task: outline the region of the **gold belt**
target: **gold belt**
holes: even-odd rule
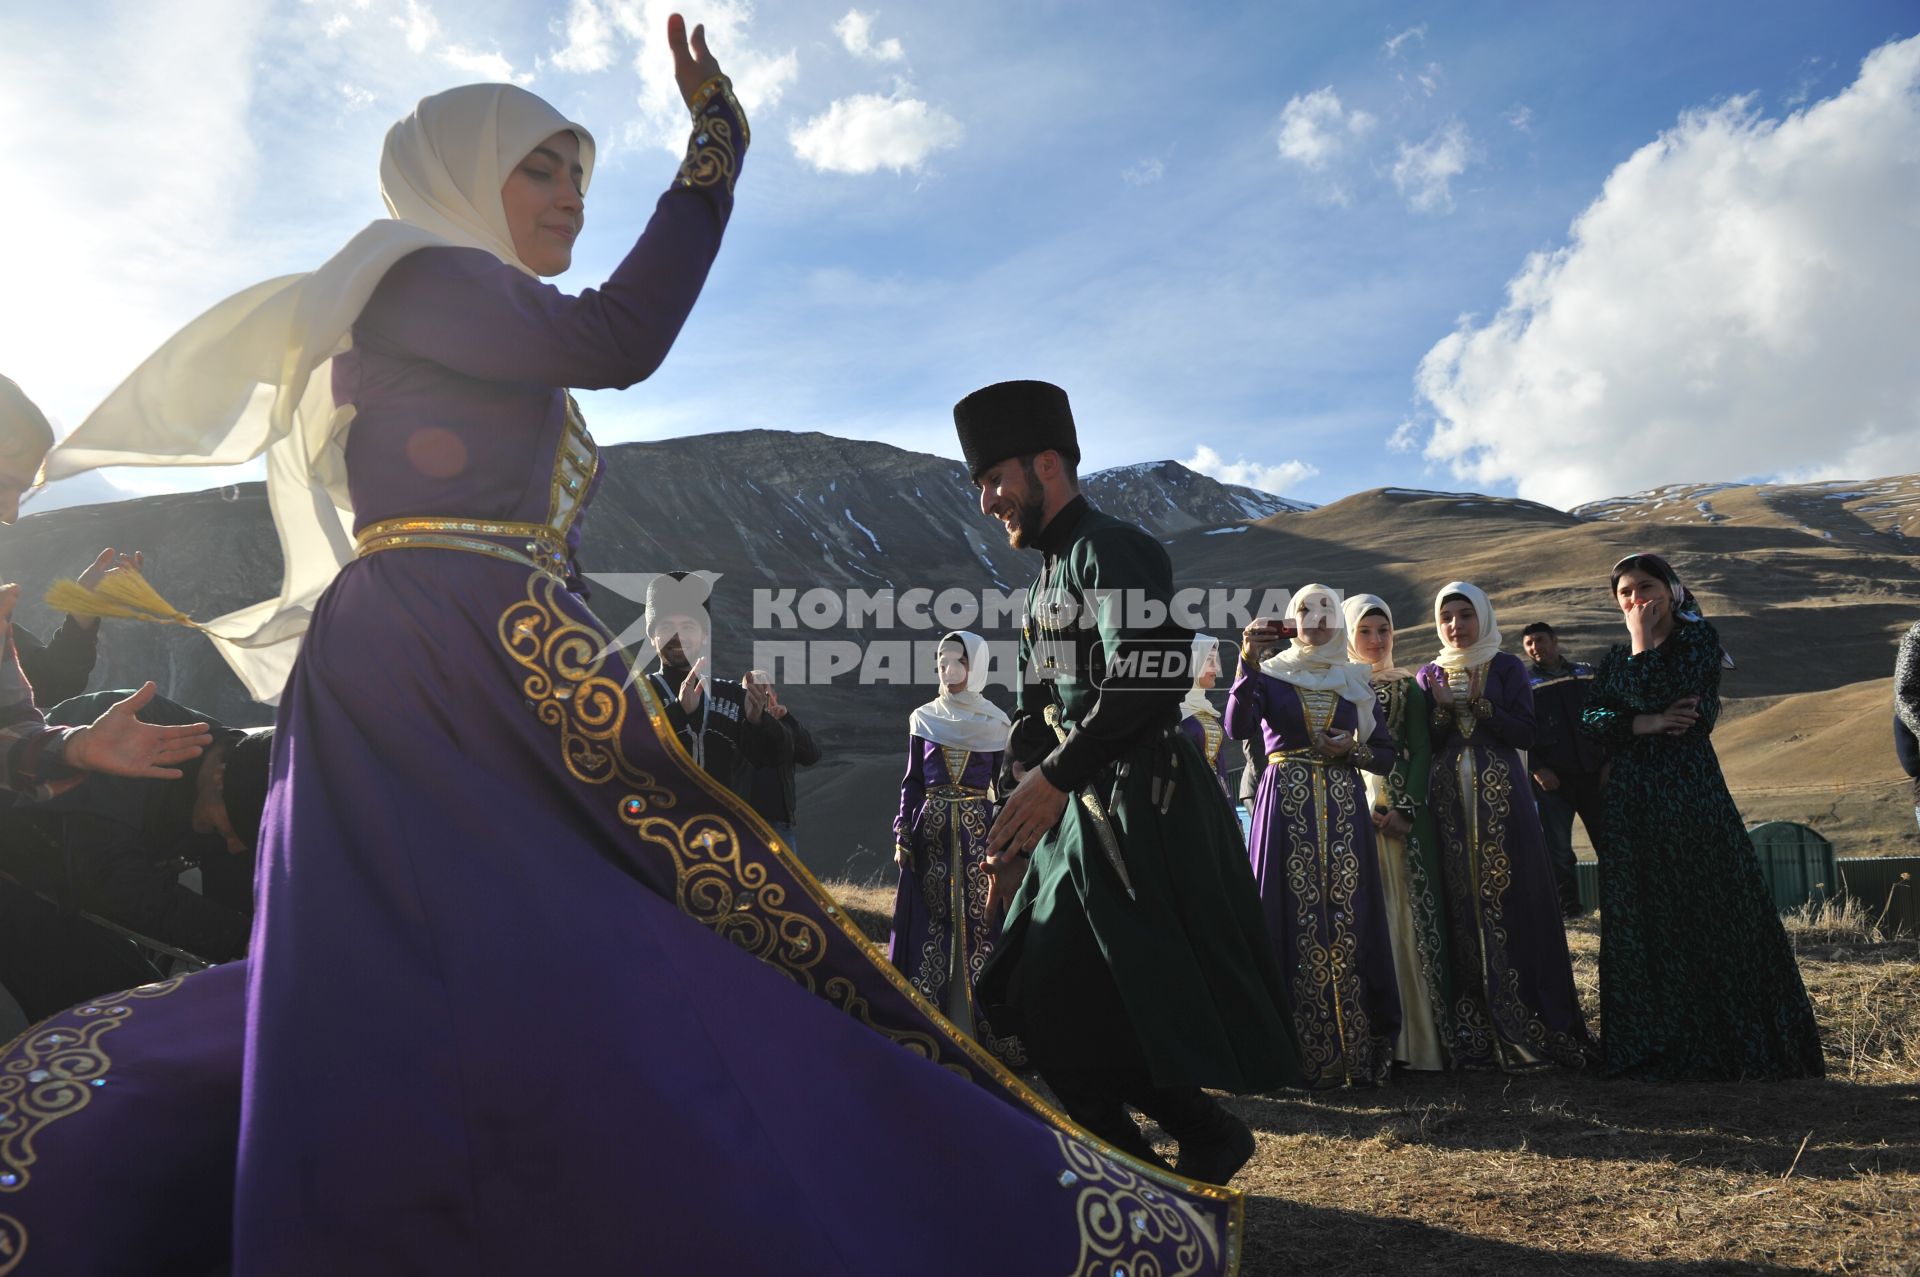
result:
[[[442,517],[401,517],[378,522],[363,529],[357,537],[360,558],[380,551],[403,548],[440,548],[480,554],[512,562],[564,580],[571,560],[564,537],[549,524]],[[511,544],[481,538],[506,538]]]
[[[988,797],[987,789],[956,785],[941,785],[927,791],[927,796],[937,800],[949,802],[959,802],[984,799]]]
[[[1299,762],[1325,767],[1331,760],[1310,747],[1269,752],[1267,759],[1269,764],[1279,764],[1285,762]]]

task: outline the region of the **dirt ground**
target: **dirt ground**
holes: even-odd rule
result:
[[[1820,1082],[1645,1085],[1569,1073],[1401,1075],[1380,1090],[1242,1097],[1228,1101],[1257,1133],[1258,1153],[1234,1184],[1248,1193],[1244,1275],[1570,1274],[1579,1277],[1816,1273],[1909,1277],[1920,1274],[1920,941],[1881,937],[1859,915],[1789,920],[1826,1045],[1828,1077]],[[1569,931],[1589,1023],[1598,1024],[1598,923],[1582,920]],[[890,892],[840,885],[844,901],[869,930],[884,935]]]

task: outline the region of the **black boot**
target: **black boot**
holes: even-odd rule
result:
[[[1125,1087],[1116,1075],[1077,1070],[1070,1072],[1043,1072],[1043,1078],[1054,1092],[1066,1114],[1087,1131],[1119,1151],[1158,1169],[1171,1170],[1167,1163],[1157,1155],[1121,1099]]]
[[[1179,1158],[1173,1169],[1182,1177],[1223,1186],[1252,1157],[1257,1145],[1250,1128],[1216,1099],[1196,1087],[1162,1087],[1134,1096],[1135,1105],[1179,1143]]]

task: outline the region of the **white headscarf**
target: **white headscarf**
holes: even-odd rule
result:
[[[938,697],[914,710],[909,720],[911,734],[941,745],[983,753],[1002,752],[1007,746],[1011,723],[1005,712],[987,700],[981,692],[988,676],[987,640],[972,632],[956,631],[943,636],[939,646],[958,641],[966,653],[968,672],[966,684],[961,692],[949,692],[943,682]]]
[[[1211,702],[1206,691],[1201,688],[1198,681],[1206,665],[1208,656],[1218,652],[1219,640],[1206,634],[1196,634],[1191,645],[1191,664],[1194,674],[1194,682],[1182,703],[1181,712],[1183,719],[1198,714],[1210,714],[1218,719],[1220,713]]]
[[[1337,623],[1336,631],[1323,646],[1307,644],[1302,633],[1297,633],[1288,647],[1260,662],[1262,671],[1276,679],[1304,689],[1335,692],[1355,704],[1358,718],[1355,740],[1363,744],[1373,732],[1375,697],[1371,682],[1371,666],[1348,658],[1345,617],[1338,596],[1327,586],[1312,583],[1295,592],[1287,606],[1287,617],[1298,619],[1309,609]]]
[[[1487,663],[1501,651],[1502,635],[1497,625],[1493,608],[1486,594],[1475,585],[1460,580],[1444,585],[1435,596],[1434,611],[1436,630],[1439,631],[1442,602],[1448,597],[1456,594],[1465,597],[1472,604],[1479,621],[1479,637],[1471,646],[1463,649],[1451,646],[1442,635],[1436,663],[1449,672],[1469,671]]]
[[[1410,676],[1412,672],[1394,665],[1394,623],[1391,608],[1380,596],[1369,594],[1347,596],[1342,605],[1346,625],[1348,658],[1371,668],[1371,663],[1357,649],[1355,642],[1359,625],[1368,613],[1376,610],[1384,614],[1389,626],[1388,643],[1383,665],[1372,672],[1371,677],[1375,683],[1394,681]]]
[[[393,218],[372,222],[315,272],[271,278],[219,303],[181,329],[131,374],[48,458],[50,480],[108,465],[195,466],[237,464],[266,453],[268,493],[286,567],[279,597],[214,619],[203,626],[253,697],[272,704],[284,685],[315,602],[354,551],[344,449],[354,409],[333,402],[330,360],[350,347],[350,328],[388,268],[420,248],[451,246],[478,248],[531,275],[515,253],[499,191],[508,174],[545,138],[569,129],[580,139],[583,189],[594,165],[592,137],[537,96],[512,85],[463,86],[428,97],[388,132],[380,164],[381,193]]]

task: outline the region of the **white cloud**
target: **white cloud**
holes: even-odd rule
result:
[[[1406,419],[1401,422],[1390,435],[1387,441],[1387,447],[1390,452],[1397,454],[1403,454],[1413,451],[1419,447],[1419,437],[1420,423],[1413,419]]]
[[[1138,187],[1159,182],[1165,175],[1165,162],[1158,158],[1147,158],[1122,171],[1121,178],[1128,186]]]
[[[871,39],[873,21],[879,15],[851,9],[832,28],[848,52],[857,58],[879,62],[896,62],[904,59],[904,50],[898,38],[891,37],[876,44]]]
[[[1290,99],[1281,112],[1276,142],[1282,157],[1313,171],[1321,171],[1345,151],[1350,141],[1370,133],[1376,122],[1372,114],[1359,110],[1347,111],[1332,88],[1328,86]]]
[[[1416,73],[1415,80],[1425,95],[1430,97],[1437,91],[1441,76],[1441,68],[1438,62],[1429,62],[1423,71]]]
[[[866,175],[884,167],[897,172],[920,169],[932,152],[957,146],[965,130],[953,116],[916,98],[859,94],[832,102],[827,111],[797,126],[791,134],[795,153],[808,164],[823,171]]]
[[[1473,157],[1472,141],[1464,125],[1456,120],[1442,125],[1424,142],[1417,145],[1400,143],[1398,158],[1392,170],[1393,181],[1411,208],[1422,212],[1446,212],[1453,208],[1451,180],[1464,172]]]
[[[1226,483],[1250,487],[1282,496],[1292,487],[1319,474],[1317,467],[1296,459],[1273,465],[1248,461],[1244,457],[1227,463],[1214,448],[1197,444],[1193,456],[1181,463],[1189,469]]]
[[[1914,359],[1912,335],[1920,326],[1920,36],[1878,48],[1843,91],[1783,120],[1763,118],[1748,97],[1692,112],[1613,170],[1597,199],[1576,220],[1567,246],[1526,260],[1497,316],[1480,326],[1467,321],[1425,355],[1415,379],[1436,423],[1426,455],[1481,486],[1514,481],[1523,495],[1562,506],[1666,483],[1812,473],[1835,478],[1913,470],[1920,451],[1920,360]]]
[[[608,15],[596,0],[572,0],[565,20],[566,46],[552,55],[550,64],[564,71],[587,74],[603,71],[612,64],[615,55],[613,27]]]
[[[325,23],[322,29],[325,36],[330,39],[335,39],[353,26],[351,18],[346,13],[335,13]]]
[[[1523,104],[1517,104],[1502,117],[1512,128],[1524,133],[1530,132],[1533,115],[1531,107]]]
[[[606,0],[606,10],[615,30],[636,48],[631,62],[640,79],[639,116],[624,129],[623,141],[679,153],[687,143],[687,112],[672,72],[672,59],[665,35],[668,15],[683,12],[690,27],[703,24],[710,46],[721,59],[747,115],[759,126],[797,77],[799,66],[795,50],[773,55],[756,46],[751,34],[754,12],[751,0]]]
[[[394,25],[402,31],[408,48],[415,53],[424,53],[439,33],[439,24],[430,7],[418,0],[406,0],[405,16],[396,16],[390,19]]]
[[[488,82],[508,82],[523,85],[531,84],[533,77],[531,73],[516,73],[510,61],[498,51],[476,50],[460,44],[447,44],[438,51],[439,58],[449,66]]]
[[[1399,55],[1402,47],[1410,41],[1424,44],[1427,33],[1427,27],[1424,23],[1404,30],[1385,41],[1383,48],[1388,57],[1395,57]]]
[[[373,104],[377,96],[373,91],[349,82],[342,82],[337,88],[346,102],[349,110],[358,111]]]

